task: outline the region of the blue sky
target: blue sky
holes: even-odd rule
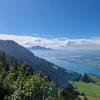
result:
[[[27,35],[36,35],[40,37],[57,38],[85,38],[96,37],[100,37],[100,0],[0,0],[0,33],[4,34],[8,34]]]

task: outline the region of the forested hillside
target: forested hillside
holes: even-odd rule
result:
[[[37,73],[33,71],[30,72],[30,68],[31,69],[28,64],[26,64],[23,62],[17,60],[13,58],[9,57],[9,60],[7,59],[5,54],[4,52],[0,52],[0,100],[79,100],[78,93],[79,92],[75,91],[72,85],[69,85],[64,88],[59,87],[57,84],[57,82],[51,79],[47,76],[44,75],[40,73]]]
[[[58,84],[63,85],[67,83],[68,81],[76,79],[78,76],[79,75],[75,72],[71,72],[67,70],[66,70],[63,68],[56,66],[56,65],[49,62],[44,59],[37,57],[31,52],[25,48],[21,46],[15,42],[13,41],[11,41],[7,40],[9,41],[0,40],[0,50],[6,53],[6,56],[9,61],[9,57],[13,58],[11,59],[16,59],[23,62],[28,63],[26,64],[30,65],[31,69],[35,71],[36,72],[40,72],[46,75],[55,80],[55,79],[60,83]]]

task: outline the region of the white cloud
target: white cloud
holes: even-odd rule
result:
[[[52,39],[39,37],[31,36],[23,35],[25,36],[15,35],[1,34],[0,35],[0,39],[3,40],[12,40],[18,43],[23,46],[28,47],[26,48],[31,47],[35,45],[43,46],[53,48],[61,48],[76,47],[89,47],[87,48],[91,47],[95,47],[93,46],[98,47],[100,47],[100,38],[96,38],[82,39],[76,39],[62,38],[58,38]]]

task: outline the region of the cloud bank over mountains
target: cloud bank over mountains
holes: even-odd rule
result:
[[[75,48],[100,48],[100,37],[96,38],[81,39],[77,39],[63,38],[51,38],[53,39],[49,38],[45,38],[32,36],[22,35],[23,36],[19,35],[12,35],[4,34],[0,34],[0,40],[12,40],[27,48],[34,46],[41,46],[57,49],[62,49],[73,48],[77,47]]]

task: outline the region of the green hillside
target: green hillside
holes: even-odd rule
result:
[[[75,91],[72,85],[67,85],[66,83],[66,86],[62,88],[58,86],[57,80],[51,79],[50,77],[38,72],[38,73],[31,70],[31,73],[30,70],[31,69],[28,64],[24,63],[25,62],[18,61],[15,59],[13,58],[12,60],[9,56],[9,60],[6,59],[6,56],[4,52],[0,52],[0,100],[68,100],[76,100],[78,97],[79,99],[77,91]]]
[[[85,82],[81,80],[82,81],[78,81],[72,82],[77,91],[78,91],[82,94],[87,96],[89,100],[100,100],[100,77],[98,77],[94,75],[90,75],[90,79],[91,78],[93,82]]]

